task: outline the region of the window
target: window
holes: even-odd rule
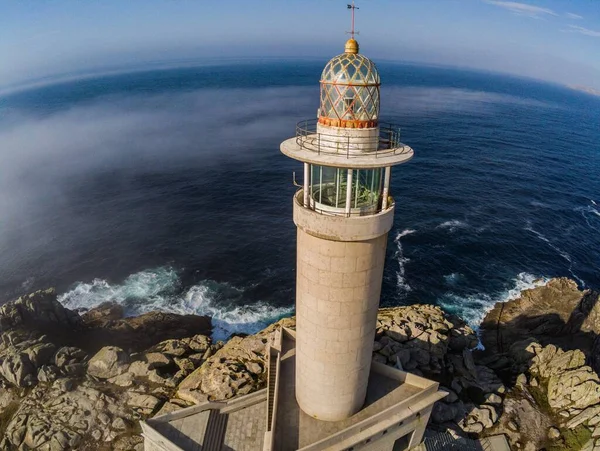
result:
[[[311,174],[310,195],[312,199],[312,205],[315,209],[334,214],[344,214],[346,209],[346,203],[348,191],[348,171],[352,171],[352,183],[350,190],[351,214],[373,214],[380,210],[379,204],[381,199],[382,183],[382,169],[353,169],[339,168],[311,165]]]

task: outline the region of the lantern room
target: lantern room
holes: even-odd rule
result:
[[[372,128],[377,126],[380,101],[380,78],[375,64],[368,58],[358,53],[358,44],[355,39],[350,39],[346,44],[344,53],[333,58],[326,65],[321,76],[321,95],[318,121],[321,125],[346,128]]]

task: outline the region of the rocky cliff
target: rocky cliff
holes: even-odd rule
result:
[[[265,383],[265,348],[269,335],[281,324],[294,328],[294,318],[285,319],[255,335],[233,337],[225,343],[210,341],[210,318],[154,313],[126,319],[118,306],[107,304],[80,315],[61,306],[52,290],[34,293],[0,307],[0,425],[1,449],[38,450],[91,449],[142,450],[139,420],[208,400],[226,399],[262,388]],[[477,350],[478,336],[463,320],[428,304],[380,310],[373,359],[438,381],[450,395],[435,406],[429,427],[459,435],[479,436],[506,433],[514,449],[538,450],[579,449],[600,449],[600,380],[591,366],[597,356],[598,316],[598,293],[580,290],[568,279],[555,279],[546,286],[524,292],[520,299],[496,306],[483,323],[481,337],[487,351]]]

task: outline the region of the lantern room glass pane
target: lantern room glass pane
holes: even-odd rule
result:
[[[322,84],[321,109],[321,115],[329,118],[351,120],[377,120],[379,111],[379,87],[334,85]]]
[[[310,188],[311,206],[322,213],[345,215],[346,211],[347,183],[348,171],[352,171],[352,183],[350,196],[351,202],[350,208],[352,215],[358,215],[373,214],[379,211],[382,191],[382,168],[372,169],[357,169],[335,168],[315,165],[311,165],[311,179]]]
[[[363,55],[357,54],[344,53],[335,57],[326,65],[321,77],[321,100],[320,111],[321,116],[332,119],[345,120],[376,121],[379,113],[379,90],[380,78],[375,64]]]

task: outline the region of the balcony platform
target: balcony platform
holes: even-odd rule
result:
[[[414,150],[410,147],[401,143],[396,147],[368,152],[352,152],[342,147],[337,151],[319,145],[319,137],[317,133],[307,136],[290,138],[281,143],[280,149],[283,154],[293,159],[303,162],[317,165],[342,168],[369,169],[399,165],[405,163],[414,157]]]

